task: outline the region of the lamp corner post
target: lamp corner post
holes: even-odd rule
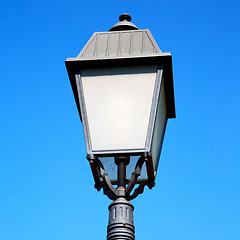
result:
[[[65,62],[79,114],[83,125],[87,154],[87,158],[89,162],[95,183],[94,187],[99,191],[103,188],[103,193],[113,201],[109,206],[109,220],[107,230],[107,240],[135,240],[135,229],[133,221],[134,206],[129,202],[144,192],[145,185],[151,189],[154,185],[166,127],[168,119],[176,117],[173,83],[172,64],[172,57],[170,53],[163,53],[158,46],[151,33],[148,29],[140,30],[131,21],[131,16],[123,13],[119,18],[120,22],[116,23],[108,32],[95,32],[76,58],[68,58]]]

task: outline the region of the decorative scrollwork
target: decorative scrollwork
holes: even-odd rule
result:
[[[103,193],[108,196],[108,198],[112,200],[116,200],[118,196],[117,191],[113,186],[110,180],[108,175],[105,171],[104,167],[102,163],[99,159],[95,157],[91,157],[87,156],[88,161],[89,160],[94,179],[95,183],[95,187],[99,192],[103,187]],[[137,183],[138,178],[141,174],[142,167],[144,163],[149,164],[146,156],[142,155],[138,160],[136,164],[134,172],[132,173],[130,181],[125,190],[125,197],[127,200],[131,200],[137,197],[138,195],[143,193],[145,185],[150,185],[150,183],[145,181],[141,182],[137,188],[136,187],[134,191],[131,195],[131,193]]]

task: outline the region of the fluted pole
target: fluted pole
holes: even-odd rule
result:
[[[114,201],[114,202],[110,204],[109,209],[109,222],[107,230],[107,240],[135,240],[135,228],[133,222],[133,214],[134,206],[124,198],[119,198]]]

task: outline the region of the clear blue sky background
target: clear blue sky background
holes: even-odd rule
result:
[[[172,52],[177,118],[169,121],[159,168],[156,188],[146,191],[134,201],[135,213],[136,239],[187,240],[240,240],[240,234],[240,109],[240,76],[240,2],[236,0],[203,1],[195,0],[178,1],[174,0],[122,1],[65,1],[41,0],[9,1],[1,0],[0,5],[0,121],[0,240],[80,240],[105,239],[108,216],[107,208],[111,201],[105,196],[94,189],[89,165],[85,157],[86,153],[82,129],[69,81],[64,62],[67,57],[76,57],[94,31],[106,31],[116,23],[120,14],[126,12],[132,15],[133,21],[140,29],[149,28],[162,51]]]

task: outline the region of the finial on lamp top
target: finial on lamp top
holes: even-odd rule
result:
[[[120,22],[116,23],[109,31],[116,31],[133,30],[139,30],[136,26],[135,24],[131,23],[131,19],[132,19],[130,15],[126,13],[122,14],[119,17]]]
[[[122,21],[127,20],[125,21],[131,22],[131,18],[132,19],[130,15],[126,13],[123,14],[122,13],[119,17],[119,20]]]

